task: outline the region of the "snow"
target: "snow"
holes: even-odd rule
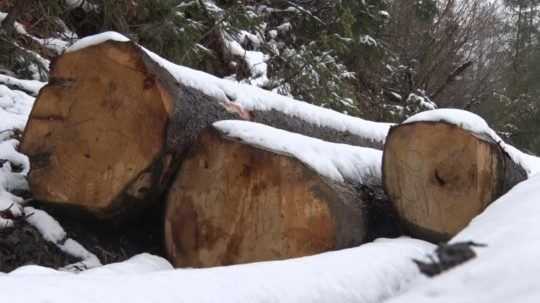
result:
[[[86,0],[65,0],[65,3],[70,9],[81,8],[86,12],[93,11],[99,11],[99,9],[98,5],[91,3]]]
[[[285,33],[291,30],[292,26],[290,22],[286,22],[276,27],[277,30],[281,33]]]
[[[122,262],[109,264],[91,269],[81,272],[82,275],[112,275],[141,274],[169,270],[173,270],[173,266],[164,258],[146,253],[137,255],[127,260]]]
[[[65,41],[61,39],[54,38],[50,38],[44,39],[32,36],[30,36],[31,38],[42,46],[47,48],[53,51],[58,55],[62,54],[69,45],[69,42]]]
[[[65,253],[77,258],[78,258],[82,261],[71,264],[61,269],[65,271],[76,272],[84,270],[98,267],[102,265],[100,261],[97,256],[90,252],[75,240],[68,238],[64,242],[56,243],[57,247]]]
[[[25,176],[29,172],[30,166],[29,159],[24,155],[20,153],[16,150],[19,144],[18,140],[12,139],[8,139],[0,142],[0,159],[9,161],[3,164],[11,166],[13,164],[21,167],[22,169],[20,175]],[[16,188],[16,187],[5,185],[7,187]]]
[[[377,13],[379,13],[379,15],[384,17],[385,18],[389,18],[390,16],[391,15],[387,12],[389,11],[381,10]]]
[[[66,53],[73,52],[89,47],[97,45],[107,41],[111,41],[126,42],[130,41],[128,38],[116,32],[109,31],[105,32],[95,35],[86,37],[76,41],[75,43],[66,49]]]
[[[382,152],[379,150],[342,144],[332,143],[267,126],[262,124],[244,121],[227,120],[216,122],[212,125],[226,136],[257,147],[263,149],[294,157],[313,169],[320,174],[339,182],[347,181],[354,184],[375,185],[381,185],[381,178]]]
[[[199,90],[225,103],[234,102],[249,111],[256,110],[264,111],[275,110],[290,116],[299,118],[312,124],[350,133],[383,144],[390,127],[394,124],[369,121],[347,115],[328,109],[323,108],[304,102],[270,92],[254,86],[218,78],[212,75],[175,64],[148,50],[143,48],[150,57],[167,70],[180,82]],[[121,41],[130,41],[124,36],[112,31],[80,39],[66,51],[71,52],[104,42],[108,40]]]
[[[476,135],[482,138],[487,138],[492,140],[498,144],[510,157],[515,162],[522,166],[526,171],[529,177],[534,175],[540,171],[540,158],[527,154],[508,144],[506,144],[488,124],[484,119],[474,113],[463,110],[455,109],[437,109],[421,112],[411,117],[404,121],[403,124],[426,121],[435,122],[445,122],[455,125]]]
[[[26,221],[38,230],[45,240],[53,243],[65,253],[82,260],[82,261],[66,266],[63,270],[74,271],[101,266],[99,259],[93,254],[88,251],[81,245],[72,239],[67,238],[67,234],[58,222],[54,218],[44,211],[30,207],[25,207],[24,212],[27,217]]]
[[[419,258],[433,250],[433,245],[415,239],[401,238],[392,240],[381,240],[354,248],[307,257],[287,260],[202,269],[184,269],[170,270],[165,261],[148,255],[138,256],[126,262],[107,266],[78,274],[53,272],[39,267],[24,268],[9,274],[0,275],[0,293],[9,293],[9,303],[28,302],[54,302],[58,303],[85,302],[91,303],[124,302],[153,302],[157,303],[178,302],[282,302],[353,302],[357,303],[380,302],[399,292],[404,291],[414,283],[425,280],[419,273],[411,258]],[[32,291],[12,291],[25,285],[31,287]]]
[[[389,302],[395,303],[404,302],[473,302],[477,303],[518,302],[538,302],[540,295],[540,288],[538,288],[538,277],[540,273],[540,264],[537,259],[540,254],[540,221],[538,217],[540,213],[540,204],[538,200],[540,193],[540,174],[517,185],[509,192],[490,205],[483,213],[478,216],[461,232],[453,238],[451,242],[467,241],[471,240],[488,246],[481,248],[475,248],[478,257],[444,274],[415,287],[409,292]]]
[[[376,47],[374,46],[378,46],[378,42],[372,37],[369,35],[360,35],[359,40],[359,42],[366,45]]]
[[[391,91],[390,91],[391,94],[397,99],[401,100],[404,98],[399,94],[395,92]]]
[[[55,243],[65,240],[67,234],[57,221],[51,217],[45,212],[41,210],[36,209],[32,207],[25,207],[24,211],[28,215],[27,222],[38,230],[45,240]]]
[[[0,84],[0,132],[15,129],[23,130],[27,120],[33,104],[34,98],[21,91],[9,89],[6,85]]]
[[[21,204],[23,199],[12,194],[11,191],[28,189],[28,185],[26,181],[25,176],[29,169],[29,162],[27,157],[17,152],[16,149],[19,143],[16,139],[10,139],[14,129],[23,130],[33,102],[33,97],[19,91],[9,89],[7,86],[0,84],[0,161],[0,192],[0,210],[8,210],[13,216],[22,216],[24,212]],[[0,229],[12,226],[14,221],[0,217]],[[13,165],[20,167],[23,171],[17,172],[13,171]]]
[[[37,96],[41,88],[47,84],[44,82],[33,80],[24,80],[18,79],[14,77],[9,76],[0,74],[0,83],[9,86],[18,88],[29,94],[33,96]]]
[[[449,123],[458,126],[463,129],[470,131],[476,134],[482,134],[493,138],[497,135],[489,126],[485,120],[479,116],[471,112],[458,109],[445,108],[447,109],[440,109],[425,111],[417,114],[405,120],[403,124],[428,121],[436,122],[440,121]]]
[[[249,70],[250,75],[249,84],[261,87],[267,84],[269,80],[267,76],[267,63],[268,57],[261,52],[257,51],[246,50],[236,41],[227,35],[223,35],[224,47],[229,54],[240,58],[245,62]],[[242,30],[241,36],[241,40],[248,39],[251,41],[258,41],[258,37]]]
[[[266,62],[269,58],[261,52],[255,51],[246,51],[244,59],[249,68],[251,76],[249,83],[258,87],[262,87],[267,84],[269,80],[267,75],[267,71],[268,67]]]

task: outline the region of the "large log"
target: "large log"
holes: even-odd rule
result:
[[[169,131],[174,127],[198,118],[198,123],[204,124],[218,117],[232,117],[217,104],[213,104],[188,89],[178,89],[174,79],[153,62],[144,52],[128,43],[110,42],[63,55],[56,60],[52,66],[49,84],[42,89],[36,101],[23,136],[21,151],[29,156],[31,163],[30,181],[32,192],[37,199],[53,203],[73,205],[86,209],[99,216],[109,216],[158,197],[165,187],[177,154],[171,146],[184,143],[184,136],[192,136],[196,131],[197,125],[186,127],[183,133]],[[198,110],[212,113],[213,117],[202,117],[189,113],[194,102],[200,102]],[[178,120],[171,122],[173,115]]]
[[[258,89],[256,93],[267,96],[260,102],[251,102],[259,96],[232,102],[216,96],[228,96],[236,93],[228,88],[226,93],[220,90],[222,86],[236,87],[238,84],[174,65],[118,35],[105,34],[83,40],[53,62],[49,82],[41,91],[36,101],[23,136],[21,150],[29,156],[32,168],[29,177],[31,188],[36,199],[63,206],[67,205],[86,210],[99,217],[123,216],[127,211],[139,209],[158,200],[163,194],[180,164],[183,153],[200,131],[215,121],[232,118],[251,119],[306,134],[346,142],[362,143],[379,146],[381,134],[385,132],[387,125],[382,123],[376,140],[350,133],[345,125],[358,129],[352,121],[363,125],[361,119],[349,117],[350,123],[337,112],[334,120],[343,122],[335,128],[320,125],[321,118],[333,115],[330,111],[297,101],[285,102],[280,97]],[[305,116],[299,116],[299,109],[309,109]],[[377,123],[363,121],[371,126]],[[188,72],[179,73],[175,68]],[[238,91],[250,90],[242,87]]]
[[[401,125],[391,128],[384,148],[383,165],[383,182],[385,190],[394,204],[405,229],[414,236],[432,241],[445,241],[457,233],[467,225],[473,217],[479,214],[490,204],[516,184],[526,178],[526,171],[512,159],[494,139],[487,135],[474,133],[452,123],[427,121],[419,121]]]
[[[348,182],[340,182],[321,175],[312,168],[300,161],[292,153],[271,151],[268,147],[273,145],[267,137],[260,140],[265,146],[257,146],[240,138],[232,137],[220,130],[209,128],[200,135],[191,148],[168,194],[165,218],[165,247],[169,259],[176,267],[207,267],[304,256],[358,245],[366,240],[368,223],[365,198]],[[279,132],[281,142],[289,141],[284,132]],[[252,133],[263,133],[267,127],[260,127]],[[301,138],[296,137],[299,145],[303,144]]]

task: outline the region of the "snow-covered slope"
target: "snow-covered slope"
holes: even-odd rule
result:
[[[0,293],[9,295],[9,303],[43,302],[68,303],[76,302],[100,303],[127,302],[134,303],[221,302],[244,302],[248,303],[265,302],[293,303],[304,302],[353,302],[357,303],[380,302],[406,289],[414,282],[424,279],[420,275],[411,258],[420,258],[433,249],[433,245],[417,240],[403,238],[392,240],[381,240],[355,248],[308,257],[288,260],[203,269],[183,269],[171,270],[164,260],[157,259],[148,255],[138,257],[122,264],[111,265],[98,271],[81,274],[62,273],[37,267],[23,268],[10,274],[0,275]],[[24,291],[25,287],[32,291]]]
[[[514,187],[511,191],[493,203],[466,228],[450,242],[467,241],[471,240],[488,246],[475,249],[478,257],[456,268],[414,288],[409,292],[389,302],[395,303],[416,302],[447,302],[451,303],[468,302],[480,303],[533,302],[540,302],[540,290],[538,278],[540,274],[540,263],[538,259],[540,252],[540,175],[536,175]]]

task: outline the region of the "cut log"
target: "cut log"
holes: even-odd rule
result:
[[[128,43],[110,42],[63,55],[55,61],[51,71],[51,81],[41,91],[36,101],[23,136],[21,151],[29,156],[32,170],[29,176],[32,192],[37,199],[53,203],[72,205],[85,209],[98,216],[106,217],[135,208],[139,204],[155,199],[163,192],[177,154],[172,146],[180,140],[182,145],[196,131],[197,125],[186,127],[184,133],[171,132],[170,129],[189,123],[191,119],[199,118],[198,123],[204,124],[218,117],[233,117],[215,103],[213,111],[204,107],[210,104],[195,93],[177,89],[174,79],[150,60],[143,51]],[[193,109],[186,105],[200,101],[199,109],[212,113],[212,117],[202,117],[185,112]],[[178,119],[175,124],[170,122],[173,115]]]
[[[233,118],[250,119],[321,138],[331,138],[336,141],[362,143],[379,146],[388,126],[347,116],[250,87],[240,88],[238,92],[253,90],[265,97],[256,102],[257,95],[230,102],[229,96],[237,93],[228,88],[226,94],[222,87],[237,87],[238,84],[172,64],[119,35],[104,34],[99,36],[82,39],[63,55],[53,62],[49,83],[41,91],[36,101],[23,136],[21,150],[29,156],[32,168],[29,177],[31,189],[36,199],[56,205],[69,206],[88,211],[98,217],[118,217],[156,202],[162,196],[178,168],[186,148],[201,131],[215,121]],[[378,136],[373,138],[364,136],[363,126],[370,126]],[[335,121],[332,128],[323,124],[326,118]],[[298,113],[308,110],[304,116]],[[353,129],[360,133],[352,134]]]
[[[285,132],[274,130],[284,148],[280,152],[267,147],[273,145],[268,138],[273,136],[263,136],[249,142],[242,138],[223,131],[227,127],[218,129],[210,128],[203,132],[190,150],[168,194],[165,216],[165,247],[170,261],[177,267],[207,267],[304,256],[353,246],[365,242],[367,235],[367,219],[365,198],[348,182],[340,182],[321,175],[295,157],[297,152],[288,147],[291,138],[306,149],[305,153],[310,153],[309,142],[303,142],[301,136],[287,137]],[[265,126],[256,127],[253,122],[254,127],[253,134],[263,134],[272,129]],[[245,129],[237,133],[245,133]]]
[[[490,204],[516,184],[526,178],[526,171],[513,161],[505,151],[489,136],[476,134],[446,122],[424,122],[420,121],[401,125],[392,128],[389,133],[384,150],[383,163],[383,182],[385,190],[395,206],[404,228],[413,236],[433,241],[446,241],[466,226],[472,218],[479,214]]]

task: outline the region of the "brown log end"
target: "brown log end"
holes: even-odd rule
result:
[[[475,135],[457,126],[443,122],[417,122],[393,127],[389,133],[384,149],[383,164],[383,184],[386,192],[394,204],[403,226],[410,235],[432,241],[445,241],[459,232],[477,215],[481,213],[486,207],[518,182],[526,178],[525,171],[511,160],[493,140]]]
[[[68,205],[87,210],[99,216],[109,216],[113,210],[126,207],[123,203],[128,200],[132,203],[144,201],[151,190],[155,174],[156,163],[162,156],[171,105],[170,94],[163,89],[154,74],[150,73],[144,63],[142,51],[135,44],[111,41],[62,55],[55,60],[51,73],[51,81],[41,91],[36,101],[23,136],[21,151],[29,156],[32,168],[29,177],[32,191],[36,199],[60,205]],[[134,199],[121,198],[124,193]]]
[[[165,217],[165,240],[166,252],[171,262],[178,267],[206,267],[304,256],[360,244],[365,238],[365,220],[361,202],[352,187],[344,184],[338,184],[322,177],[296,159],[260,149],[224,138],[214,128],[209,128],[200,135],[186,157],[168,195]]]

